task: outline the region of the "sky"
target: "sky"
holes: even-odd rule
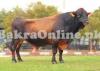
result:
[[[48,5],[52,5],[56,7],[57,7],[58,11],[63,12],[75,11],[76,10],[79,8],[83,8],[89,12],[92,12],[100,7],[100,0],[0,0],[0,9],[1,11],[4,7],[5,10],[10,10],[15,7],[18,6],[22,8],[23,9],[27,9],[27,8],[30,3],[35,3],[39,1],[40,1],[44,4]]]

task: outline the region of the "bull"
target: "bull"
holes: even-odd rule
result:
[[[88,22],[88,13],[83,8],[79,8],[79,9],[73,12],[69,12],[55,15],[51,16],[38,19],[26,19],[20,18],[18,17],[13,20],[12,25],[12,29],[13,37],[17,35],[14,34],[14,32],[15,30],[20,33],[22,33],[21,35],[22,37],[25,35],[23,35],[26,31],[28,34],[29,32],[28,37],[27,39],[24,39],[25,40],[31,44],[37,46],[35,47],[43,46],[49,44],[53,45],[52,46],[52,54],[53,52],[52,59],[52,63],[55,64],[57,63],[56,58],[56,54],[58,49],[59,51],[59,59],[60,63],[63,63],[64,61],[62,56],[63,50],[63,49],[68,47],[68,45],[71,41],[68,39],[48,39],[47,37],[43,38],[39,38],[35,39],[30,38],[31,33],[34,32],[39,32],[41,30],[45,30],[47,32],[55,32],[55,34],[57,30],[64,30],[65,33],[70,32],[72,32],[74,34],[80,30],[81,29],[85,27],[85,26]],[[13,62],[17,62],[16,58],[15,58],[16,56],[14,55],[17,55],[18,61],[24,61],[21,58],[20,53],[19,55],[20,46],[22,45],[23,41],[23,38],[20,38],[15,39],[13,38],[11,44],[11,46],[9,47],[12,53],[12,60]],[[42,35],[43,37],[43,34]]]

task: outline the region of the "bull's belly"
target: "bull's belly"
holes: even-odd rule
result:
[[[26,39],[26,41],[33,45],[40,46],[44,46],[48,44],[51,44],[49,43],[48,42],[46,39]]]
[[[35,45],[39,47],[40,46],[44,46],[50,44],[54,43],[53,42],[49,40],[45,39],[27,39],[26,41],[33,45]],[[61,40],[57,41],[53,41],[58,43],[56,44],[57,46],[58,47],[62,50],[68,47],[68,42],[67,42],[64,40]]]

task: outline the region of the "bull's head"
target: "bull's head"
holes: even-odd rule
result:
[[[82,9],[84,8],[79,8],[79,9],[75,11],[77,12],[73,12],[73,13],[80,23],[84,24],[82,25],[84,26],[88,24],[88,15],[91,13],[87,13],[86,10]]]

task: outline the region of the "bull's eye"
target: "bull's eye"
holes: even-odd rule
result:
[[[81,15],[76,16],[79,18],[81,18]]]
[[[78,14],[77,17],[80,18],[82,17],[82,14]]]
[[[79,19],[80,16],[81,15],[77,16]]]

